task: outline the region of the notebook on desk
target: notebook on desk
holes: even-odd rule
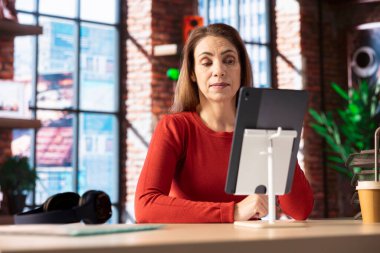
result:
[[[0,234],[40,235],[65,236],[83,236],[98,235],[114,233],[124,233],[141,231],[161,229],[164,225],[153,225],[131,224],[111,224],[91,225],[87,225],[80,223],[75,223],[73,224],[56,225],[50,224],[46,225],[6,225],[0,226]]]

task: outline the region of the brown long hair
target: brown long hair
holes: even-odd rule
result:
[[[237,50],[241,67],[241,87],[246,86],[252,86],[253,78],[250,60],[243,41],[240,36],[237,30],[228,25],[219,23],[221,24],[212,24],[205,27],[200,27],[193,30],[190,35],[182,51],[182,62],[180,74],[174,96],[174,102],[171,110],[172,112],[195,111],[198,104],[200,103],[199,98],[199,92],[197,84],[191,80],[191,76],[194,72],[194,51],[200,40],[208,36],[222,37],[234,45]]]

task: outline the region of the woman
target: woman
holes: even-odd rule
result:
[[[267,214],[267,197],[263,195],[237,196],[229,195],[224,192],[235,119],[238,89],[243,86],[252,86],[251,65],[244,44],[237,31],[226,24],[214,24],[204,27],[195,29],[191,34],[184,48],[182,65],[174,100],[173,113],[163,117],[156,127],[138,184],[135,199],[135,211],[137,223],[146,223],[230,222],[261,218]],[[295,171],[293,185],[289,194],[277,197],[283,212],[297,219],[306,219],[312,210],[313,196],[309,185],[298,164]]]

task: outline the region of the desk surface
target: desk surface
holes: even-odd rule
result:
[[[257,229],[253,228],[239,227],[232,224],[169,224],[159,230],[128,233],[78,237],[27,235],[0,235],[0,253],[23,252],[79,252],[83,253],[92,252],[101,252],[112,253],[125,252],[132,253],[153,252],[157,253],[162,252],[216,252],[220,253],[229,252],[306,252],[310,253],[319,252],[328,252],[361,253],[380,252],[380,224],[370,225],[364,225],[359,221],[337,220],[325,220],[321,221],[307,221],[307,226],[299,228],[265,228]]]

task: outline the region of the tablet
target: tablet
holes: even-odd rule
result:
[[[284,130],[296,130],[296,136],[286,152],[290,153],[290,161],[288,165],[281,165],[286,168],[279,172],[275,164],[274,177],[274,191],[276,195],[281,195],[289,192],[291,188],[295,167],[297,160],[297,155],[304,116],[307,109],[307,92],[302,90],[264,89],[258,88],[242,87],[239,93],[235,125],[225,189],[226,193],[238,195],[245,195],[257,193],[266,193],[268,178],[267,161],[265,156],[259,159],[258,153],[254,154],[257,150],[252,149],[252,155],[247,163],[246,159],[242,168],[241,163],[241,155],[244,135],[247,134],[247,130],[256,129],[277,130],[279,126]],[[277,151],[274,149],[274,156]],[[264,186],[264,190],[259,187]]]

